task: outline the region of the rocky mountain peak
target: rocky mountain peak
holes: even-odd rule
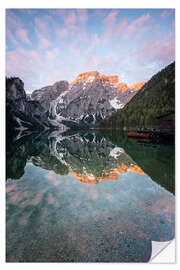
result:
[[[129,86],[129,88],[134,89],[132,90],[137,91],[141,89],[146,83],[147,82],[138,82],[140,83],[135,83]]]
[[[17,77],[12,77],[10,78],[6,78],[6,89],[8,89],[8,91],[6,91],[6,95],[7,101],[10,100],[26,99],[26,94],[24,88],[24,84],[22,80]]]
[[[98,80],[106,84],[110,84],[114,86],[119,90],[122,92],[125,92],[131,89],[132,90],[137,91],[141,89],[142,87],[146,82],[141,82],[133,84],[129,86],[125,83],[123,82],[119,82],[119,79],[117,75],[113,75],[107,76],[96,71],[89,71],[91,72],[86,72],[79,74],[75,80],[70,84],[73,85],[88,81],[93,82],[91,81]]]
[[[96,71],[89,71],[91,72],[87,72],[79,74],[76,79],[72,82],[72,84],[76,84],[87,80],[100,80],[104,82],[104,83],[108,83],[113,84],[118,83],[118,77],[117,75],[107,76]]]

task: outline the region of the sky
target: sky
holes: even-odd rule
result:
[[[24,83],[24,87],[27,93],[45,86],[51,85],[60,80],[66,80],[70,83],[81,73],[95,70],[106,75],[119,75],[119,81],[130,85],[137,82],[149,80],[155,73],[159,71],[175,59],[175,13],[174,9],[6,9],[6,77],[15,76],[20,78]]]

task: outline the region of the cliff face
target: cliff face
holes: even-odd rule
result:
[[[36,100],[39,101],[46,111],[48,111],[50,106],[51,101],[55,100],[61,94],[68,89],[69,85],[70,84],[66,81],[59,81],[53,84],[54,85],[44,87],[38,90],[34,90],[30,96],[31,101],[32,100]]]
[[[7,132],[12,132],[14,129],[23,131],[26,130],[41,130],[45,128],[46,127],[50,126],[50,124],[47,119],[46,113],[44,109],[38,101],[33,100],[29,100],[26,95],[24,88],[24,83],[18,78],[7,78],[6,81],[6,124]]]

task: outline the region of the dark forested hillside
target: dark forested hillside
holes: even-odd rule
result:
[[[142,126],[146,127],[156,125],[158,120],[157,119],[158,116],[171,112],[175,110],[175,61],[152,77],[142,88],[130,101],[123,109],[120,109],[109,117],[100,122],[99,127],[102,128],[117,128]]]

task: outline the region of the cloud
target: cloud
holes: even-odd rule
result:
[[[118,34],[121,30],[125,29],[124,28],[127,24],[127,19],[122,19],[124,20],[120,21],[120,23],[115,26],[115,33]]]
[[[60,9],[34,10],[27,12],[27,17],[25,20],[26,10],[16,11],[12,9],[6,11],[7,17],[6,31],[7,39],[7,76],[19,76],[25,82],[26,88],[33,90],[61,79],[73,80],[73,76],[75,76],[82,72],[93,70],[98,70],[105,74],[117,74],[121,80],[127,79],[135,81],[139,79],[144,81],[144,71],[147,66],[155,71],[154,63],[157,64],[156,68],[162,67],[170,61],[174,56],[175,43],[174,40],[174,19],[172,15],[167,21],[162,18],[167,18],[173,10],[169,9],[161,10],[155,12],[151,10],[147,12],[141,11],[141,15],[135,17],[135,12],[127,11],[116,9]],[[32,44],[29,50],[22,48]],[[132,72],[135,68],[136,72]],[[147,68],[148,73],[150,69]]]
[[[98,58],[96,54],[92,54],[88,56],[84,64],[83,69],[83,70],[87,71],[96,70],[98,66]]]
[[[168,43],[163,44],[161,48],[160,47],[155,56],[155,58],[158,60],[162,61],[166,63],[166,62],[173,61],[175,56],[175,43],[174,42]]]
[[[64,80],[64,76],[63,78],[61,72],[62,71],[56,70],[51,69],[50,71],[49,69],[48,75],[46,77],[44,81],[44,85],[54,84],[56,81]]]
[[[104,45],[108,45],[109,43],[113,43],[117,41],[120,37],[120,33],[122,33],[122,29],[123,31],[127,23],[127,19],[123,19],[117,22],[116,24],[118,12],[117,10],[114,10],[110,12],[109,13],[105,18],[103,21],[104,26],[104,30],[102,34],[102,42]]]
[[[86,26],[86,22],[88,17],[87,14],[87,10],[85,9],[77,9],[75,10],[64,10],[61,14],[61,19],[63,19],[63,24],[60,24],[56,22],[54,25],[55,26],[54,28],[57,38],[61,38],[61,41],[60,39],[61,44],[67,42],[73,42],[77,44],[79,45],[77,46],[81,46],[83,43],[88,42],[88,38]]]
[[[49,60],[52,60],[57,57],[59,53],[59,49],[57,48],[55,48],[46,52],[46,55]]]
[[[42,17],[35,17],[34,22],[35,20],[35,30],[37,30],[37,31],[42,33],[45,34],[51,31],[50,24],[52,21],[51,16],[44,16]]]
[[[60,37],[60,38],[64,38],[68,36],[68,29],[65,27],[59,27],[58,29],[58,25],[56,29],[55,28],[56,35]]]
[[[115,23],[116,17],[118,13],[118,11],[117,10],[113,10],[111,11],[110,11],[108,15],[107,15],[103,21],[103,23],[110,25],[108,24],[114,24]]]
[[[110,66],[111,68],[114,63],[112,55],[110,55],[105,57],[100,61],[100,63],[98,65],[98,69],[103,69],[108,67],[108,70]]]
[[[76,16],[75,11],[71,10],[72,11],[69,11],[67,16],[65,16],[64,20],[64,24],[67,25],[75,25],[77,21],[77,17]]]
[[[25,30],[20,19],[15,13],[8,9],[7,11],[6,9],[6,33],[7,37],[11,42],[12,43],[17,46],[19,42],[18,43],[18,39],[21,41],[30,45],[31,43],[28,37],[27,30]]]
[[[138,18],[131,23],[127,28],[125,32],[125,36],[128,37],[132,34],[133,31],[138,30],[138,28],[143,26],[144,23],[148,21],[151,17],[149,13],[145,14],[147,15],[143,15]]]
[[[25,43],[29,44],[30,46],[31,42],[30,39],[29,41],[27,30],[23,29],[24,28],[19,28],[16,32],[18,38]]]
[[[163,18],[166,18],[172,15],[172,14],[174,10],[175,9],[167,9],[163,10],[163,12],[159,15]]]
[[[142,64],[154,62],[161,62],[165,65],[174,60],[175,54],[175,42],[173,36],[170,32],[165,39],[156,39],[150,41],[152,42],[147,43],[135,51],[132,56],[134,56],[138,62]]]
[[[81,52],[79,48],[78,49],[78,45],[77,47],[74,43],[74,45],[72,44],[71,43],[69,47],[69,51],[73,56],[77,57],[81,57]]]
[[[45,37],[45,36],[40,33],[37,33],[38,40],[39,44],[39,47],[43,49],[46,49],[52,45],[51,41]]]
[[[52,20],[51,16],[44,16],[40,18],[36,17],[35,18],[35,30],[38,40],[38,44],[40,48],[45,49],[46,49],[52,45],[51,41],[50,40],[50,34],[53,24],[53,18]],[[51,24],[51,28],[50,26]]]
[[[21,21],[19,17],[15,15],[16,14],[9,9],[7,9],[6,12],[6,25],[7,29],[9,29],[20,28],[21,26]]]
[[[7,76],[17,76],[21,78],[25,83],[25,86],[32,90],[32,85],[38,83],[40,74],[37,72],[40,70],[45,69],[45,65],[43,64],[42,57],[38,51],[34,50],[26,50],[23,48],[19,48],[14,50],[6,52],[6,72]]]
[[[86,51],[89,52],[96,48],[100,43],[100,39],[97,33],[96,33],[92,35],[89,43],[90,43],[89,47],[86,48]]]
[[[39,67],[43,65],[42,58],[38,51],[34,50],[26,50],[23,48],[18,48],[18,49],[11,51],[7,52],[6,57],[7,55],[7,62],[12,65],[16,66],[17,70],[19,69],[19,70],[23,69],[24,71],[24,68],[28,68],[30,64],[33,65],[39,66]]]
[[[85,24],[88,18],[87,10],[85,9],[78,9],[76,10],[77,12],[77,16],[79,22],[80,20],[80,23]]]
[[[14,45],[18,45],[18,42],[15,37],[12,33],[10,29],[6,29],[6,35],[7,39],[9,39]]]

